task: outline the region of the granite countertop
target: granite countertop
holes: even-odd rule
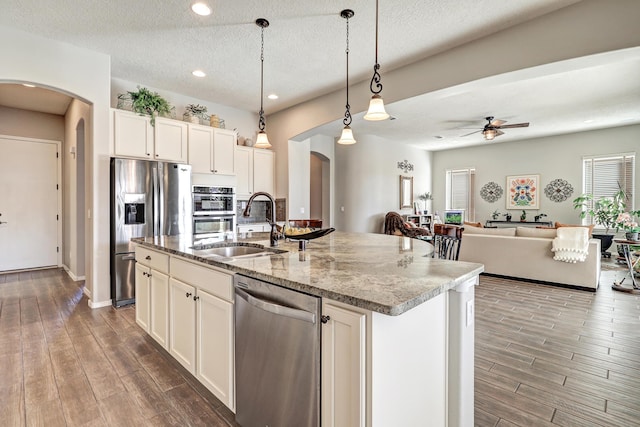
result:
[[[379,234],[335,232],[308,242],[305,251],[298,251],[298,242],[279,241],[277,249],[289,251],[281,254],[244,259],[202,258],[191,248],[193,241],[191,236],[164,236],[132,239],[136,243],[217,267],[225,269],[306,293],[389,315],[398,315],[460,284],[482,272],[484,268],[482,264],[435,259],[431,258],[433,247],[429,242],[404,237]],[[269,233],[253,233],[251,238],[239,239],[234,242],[269,246]]]

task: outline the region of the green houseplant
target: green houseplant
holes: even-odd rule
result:
[[[128,91],[124,94],[119,94],[118,96],[119,100],[128,101],[130,102],[132,111],[142,115],[147,115],[151,116],[151,125],[155,126],[155,116],[170,115],[173,108],[165,99],[156,92],[152,92],[148,89],[137,85],[138,91]]]
[[[583,194],[573,200],[574,209],[580,210],[580,218],[583,219],[588,215],[591,217],[594,223],[604,228],[605,234],[593,234],[593,237],[601,239],[601,251],[603,256],[610,257],[610,255],[607,251],[612,244],[613,240],[613,234],[610,234],[610,230],[618,231],[619,226],[617,222],[618,217],[621,213],[625,212],[627,196],[623,189],[619,186],[619,190],[610,197],[604,197],[594,201],[593,194]]]
[[[433,200],[433,197],[430,192],[428,192],[418,195],[418,199],[423,201],[424,203],[423,215],[424,214],[428,214],[427,205],[427,201],[432,200]]]

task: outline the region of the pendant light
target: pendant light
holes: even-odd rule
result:
[[[352,117],[350,112],[349,95],[349,19],[354,16],[354,11],[349,9],[341,10],[340,16],[346,19],[346,71],[346,109],[343,121],[344,127],[340,138],[337,142],[340,144],[346,145],[355,144],[356,142],[353,136],[353,133],[350,127],[352,121]]]
[[[381,77],[379,73],[380,66],[378,62],[378,0],[376,0],[376,28],[375,51],[375,59],[374,72],[370,84],[370,89],[373,94],[367,113],[364,115],[364,119],[370,121],[377,121],[389,119],[389,115],[385,110],[383,100],[379,93],[382,91]]]
[[[265,130],[266,122],[265,122],[263,106],[263,86],[264,64],[264,29],[269,26],[269,21],[263,18],[258,18],[255,22],[261,29],[261,54],[260,58],[261,64],[261,91],[260,100],[259,123],[259,131],[256,139],[255,148],[268,148],[272,147],[268,140]]]

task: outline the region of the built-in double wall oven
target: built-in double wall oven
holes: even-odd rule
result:
[[[235,209],[236,203],[234,187],[227,187],[205,186],[194,185],[192,188],[193,204],[193,227],[194,239],[198,240],[210,238],[224,238],[228,236],[232,236],[235,232],[236,222],[236,213]]]

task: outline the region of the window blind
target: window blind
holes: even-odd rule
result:
[[[594,202],[602,198],[610,197],[614,194],[621,188],[625,191],[627,198],[626,202],[628,210],[635,210],[633,205],[634,197],[634,186],[635,154],[619,154],[615,155],[587,157],[583,158],[583,193],[594,195],[590,205],[593,207]],[[587,223],[592,223],[591,219],[587,218]]]
[[[475,203],[474,199],[475,177],[475,168],[468,168],[470,169],[448,170],[446,178],[447,184],[447,192],[446,209],[464,209],[466,219],[470,221],[475,221]]]

